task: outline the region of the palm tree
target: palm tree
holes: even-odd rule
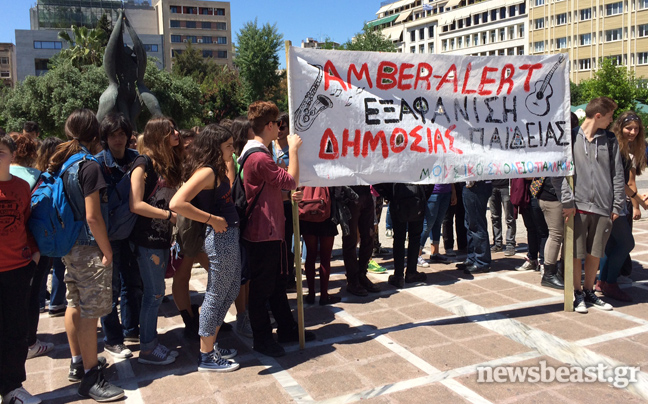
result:
[[[72,25],[73,36],[71,37],[68,32],[63,30],[59,32],[58,36],[69,44],[69,49],[65,49],[61,51],[61,56],[69,58],[73,64],[78,68],[85,65],[90,65],[101,66],[103,57],[103,46],[105,33],[97,29],[89,29],[86,27],[79,27]]]

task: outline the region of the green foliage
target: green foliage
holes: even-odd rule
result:
[[[108,18],[107,14],[103,13],[96,26],[96,30],[103,32],[102,36],[103,40],[100,46],[105,47],[108,43],[108,41],[112,32],[113,27],[111,22]]]
[[[362,51],[394,52],[397,50],[392,41],[383,37],[382,33],[378,30],[373,30],[365,24],[362,31],[358,33],[351,39],[341,45],[341,50]]]
[[[178,77],[165,70],[158,69],[153,58],[149,58],[145,74],[144,81],[147,86],[159,101],[162,112],[167,116],[172,117],[176,122],[180,128],[189,128],[193,126],[200,125],[201,107],[200,103],[201,97],[200,89],[197,83],[190,77]],[[143,128],[146,122],[151,117],[147,114],[141,114],[137,126]]]
[[[585,81],[580,84],[582,88],[582,98],[585,103],[594,98],[602,96],[606,96],[612,99],[617,103],[618,107],[615,113],[615,118],[623,112],[629,110],[634,110],[636,107],[635,99],[637,91],[636,81],[633,72],[628,70],[625,66],[615,66],[611,58],[605,58],[600,61],[600,68],[594,73],[594,78]],[[575,103],[572,99],[572,105],[580,105]]]
[[[73,25],[71,28],[74,36],[70,36],[68,32],[63,30],[59,32],[59,37],[67,42],[70,48],[61,50],[58,56],[52,64],[60,63],[61,59],[65,59],[70,60],[75,67],[80,68],[88,65],[101,66],[103,61],[104,44],[107,40],[104,31],[100,29],[89,29],[86,27],[78,27]]]
[[[233,119],[240,115],[245,110],[247,106],[241,98],[241,82],[238,73],[234,70],[230,69],[227,65],[218,65],[214,64],[205,78],[200,85],[202,96],[201,102],[203,109],[202,117],[204,123],[217,122],[225,118]]]
[[[214,63],[204,59],[200,50],[196,48],[194,48],[190,41],[184,51],[175,55],[173,61],[172,72],[179,77],[190,77],[199,83],[203,81],[213,67]]]
[[[243,98],[247,104],[260,100],[276,100],[276,93],[280,83],[281,77],[277,71],[279,67],[279,58],[278,53],[283,47],[283,35],[278,33],[276,24],[272,25],[268,23],[259,28],[256,18],[253,22],[247,22],[237,34],[236,39],[237,44],[234,62],[239,69],[243,88]]]
[[[570,95],[571,105],[580,105],[588,102],[590,99],[586,99],[583,93],[584,91],[584,87],[583,83],[579,84],[576,84],[570,81]]]

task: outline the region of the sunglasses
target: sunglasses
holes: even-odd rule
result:
[[[632,121],[638,121],[641,119],[636,115],[628,115],[622,122],[622,124],[625,124]]]

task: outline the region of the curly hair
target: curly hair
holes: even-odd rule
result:
[[[632,161],[632,162],[636,171],[636,175],[640,175],[642,171],[646,168],[646,150],[645,129],[641,119],[634,111],[626,111],[620,115],[612,125],[612,130],[616,136],[619,144],[619,148],[622,155],[627,161]],[[629,143],[627,138],[623,134],[623,128],[635,121],[638,124],[639,132],[633,141]],[[632,160],[629,155],[633,156]]]
[[[9,134],[16,144],[16,153],[14,161],[17,164],[24,167],[32,167],[37,156],[38,148],[38,144],[31,136],[16,132],[13,132]]]
[[[198,169],[206,166],[210,166],[214,168],[218,174],[218,178],[222,181],[227,180],[227,167],[221,151],[221,145],[233,137],[232,133],[228,129],[223,126],[215,124],[209,124],[195,137],[193,145],[191,158],[187,159],[184,164],[184,180],[187,181]]]
[[[138,139],[138,150],[141,154],[149,156],[152,160],[155,172],[164,178],[170,187],[175,187],[181,184],[182,178],[182,163],[184,151],[183,143],[180,141],[177,146],[171,147],[169,139],[176,129],[176,124],[171,118],[165,117],[154,117],[147,122],[141,137],[141,141]]]
[[[57,147],[64,142],[60,138],[56,137],[47,137],[42,141],[38,150],[35,166],[35,168],[42,172],[46,171],[49,165],[51,158],[55,152]]]

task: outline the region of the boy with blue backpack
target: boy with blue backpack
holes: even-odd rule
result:
[[[27,229],[27,223],[30,213],[30,188],[27,182],[10,174],[10,165],[15,155],[16,146],[11,137],[0,130],[0,255],[2,259],[0,263],[0,396],[5,403],[39,404],[41,400],[31,395],[21,385],[26,379],[25,364],[28,348],[27,337],[29,325],[27,311],[29,304],[29,294],[31,279],[34,273],[39,256],[38,250]]]
[[[80,109],[73,112],[66,121],[65,132],[70,141],[60,145],[51,160],[48,174],[42,176],[43,181],[32,196],[33,215],[30,226],[41,249],[51,247],[52,241],[73,240],[73,245],[42,251],[46,255],[55,257],[61,256],[66,268],[65,278],[68,304],[65,316],[65,324],[72,357],[68,380],[79,383],[78,394],[83,397],[89,397],[101,402],[114,401],[124,396],[124,390],[107,382],[102,371],[106,361],[97,357],[96,330],[98,319],[110,313],[112,308],[112,266],[113,254],[101,208],[102,202],[107,203],[106,185],[100,165],[90,152],[98,147],[99,133],[99,124],[93,112],[87,109]],[[58,228],[50,229],[45,218],[51,218],[52,210],[65,219]],[[47,202],[53,202],[54,208],[50,207]],[[72,210],[72,220],[68,212]],[[49,189],[50,196],[45,195]]]
[[[128,238],[134,226],[137,216],[130,211],[129,204],[130,182],[130,166],[139,154],[134,150],[128,149],[128,142],[132,134],[132,126],[123,114],[111,113],[102,120],[100,128],[101,143],[103,150],[95,156],[101,166],[107,189],[108,203],[102,206],[107,222],[108,235],[113,253],[112,302],[112,312],[100,319],[104,333],[104,350],[117,358],[127,358],[132,356],[132,351],[123,344],[127,336],[131,341],[139,341],[139,316],[142,294],[142,283],[137,264],[130,249]],[[120,303],[121,322],[116,308]]]

